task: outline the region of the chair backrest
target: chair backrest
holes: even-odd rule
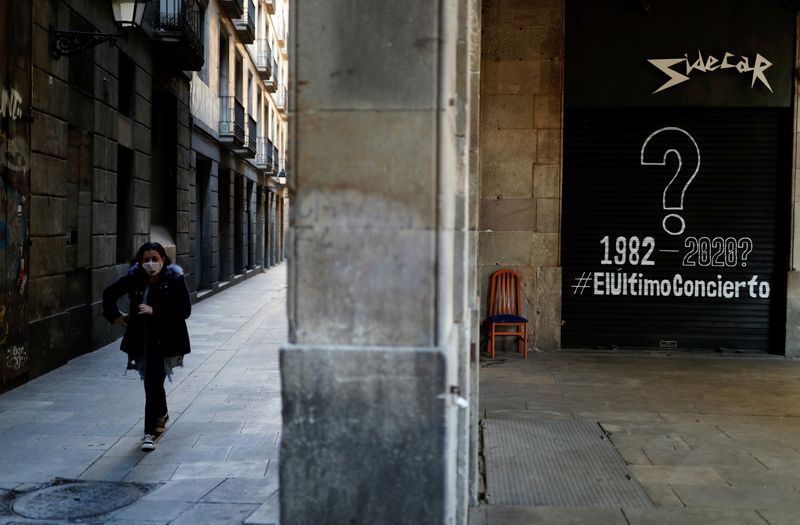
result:
[[[521,315],[520,284],[520,276],[516,271],[505,269],[494,272],[491,276],[490,281],[489,316],[498,315]]]

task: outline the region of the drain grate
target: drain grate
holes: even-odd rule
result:
[[[70,520],[95,517],[120,509],[138,500],[147,491],[134,484],[109,482],[65,480],[60,480],[49,485],[17,496],[11,505],[11,510],[17,515],[27,518],[45,520]]]
[[[622,458],[596,422],[576,419],[566,420],[514,420],[486,419],[484,431],[487,499],[489,504],[603,508],[653,508],[652,503],[639,483],[631,477]]]

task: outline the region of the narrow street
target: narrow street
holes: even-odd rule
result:
[[[286,299],[286,264],[282,264],[195,304],[188,324],[193,348],[183,367],[176,370],[172,383],[166,382],[170,421],[154,452],[140,452],[144,398],[143,387],[135,371],[124,374],[125,355],[119,351],[119,341],[88,354],[0,396],[0,523],[20,523],[19,508],[47,508],[46,500],[35,505],[18,505],[21,495],[59,479],[115,482],[100,487],[108,491],[118,482],[135,484],[144,496],[118,510],[80,519],[85,523],[172,523],[176,524],[231,523],[265,524],[278,522],[278,453],[281,430],[281,408],[278,348],[287,338]],[[25,515],[31,519],[54,519],[45,515]],[[99,512],[109,502],[98,501]],[[126,309],[123,298],[119,307]]]

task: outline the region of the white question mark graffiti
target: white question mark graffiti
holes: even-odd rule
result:
[[[667,157],[671,152],[677,157],[678,163],[677,170],[665,188],[662,197],[662,206],[665,211],[682,211],[684,207],[684,199],[686,191],[698,173],[700,166],[700,155],[699,148],[694,138],[686,131],[677,127],[665,127],[652,132],[643,143],[640,160],[642,165],[651,165],[666,166]],[[678,149],[661,144],[662,148],[650,147],[651,152],[648,151],[648,146],[655,137],[666,134],[670,139],[677,134],[679,139],[688,138],[692,145],[697,159],[693,170],[688,177],[689,169],[682,171],[683,165],[683,157]],[[685,221],[679,214],[669,213],[662,219],[662,226],[665,232],[671,235],[680,235],[685,229]],[[679,229],[672,229],[668,226],[668,222],[679,222]],[[661,158],[657,156],[663,151]],[[676,183],[680,175],[680,181]]]
[[[747,237],[745,237],[738,240],[738,248],[743,250],[740,256],[742,268],[747,266],[746,261],[753,248],[753,243],[751,239]]]

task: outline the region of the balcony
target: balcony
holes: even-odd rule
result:
[[[255,120],[252,116],[248,116],[248,124],[244,144],[244,151],[240,154],[245,158],[255,158],[257,153],[257,125]]]
[[[272,75],[272,54],[267,39],[259,39],[257,42],[257,46],[256,67],[259,75],[262,80],[267,81],[271,79]]]
[[[285,21],[282,15],[272,16],[272,22],[278,44],[280,46],[284,46],[286,43],[286,34]]]
[[[265,0],[266,10],[269,14],[275,14],[276,7],[275,4],[275,0]]]
[[[243,0],[219,0],[220,6],[224,14],[226,14],[229,18],[233,19],[237,19],[242,17],[244,12],[244,7]]]
[[[268,174],[273,174],[273,161],[272,157],[273,143],[267,138],[259,136],[257,145],[256,164],[257,168],[264,171]]]
[[[244,121],[244,107],[234,96],[222,96],[220,99],[219,139],[221,143],[228,145],[233,149],[239,148],[243,147],[245,138]]]
[[[285,116],[287,109],[288,103],[287,88],[284,86],[282,86],[278,89],[275,100],[278,111]]]
[[[268,92],[275,93],[277,89],[279,78],[279,71],[277,62],[272,58],[271,73],[271,77],[269,80],[265,80],[265,87]]]
[[[156,42],[157,56],[172,66],[185,71],[197,71],[203,68],[204,60],[204,47],[201,31],[201,19],[202,9],[198,0],[161,0],[160,9],[154,21],[154,28],[153,37]]]
[[[248,0],[248,7],[241,17],[233,20],[235,28],[240,40],[245,44],[252,44],[255,40],[256,31],[255,26],[255,5],[253,0]]]
[[[273,163],[273,175],[276,177],[280,170],[279,161],[279,151],[277,147],[273,145],[272,157]]]

